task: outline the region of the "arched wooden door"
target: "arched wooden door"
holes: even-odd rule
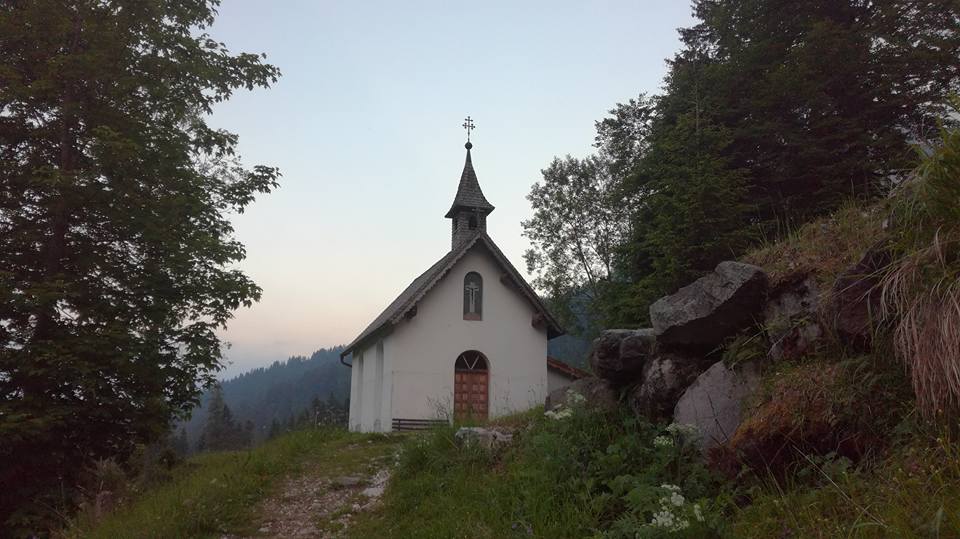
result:
[[[474,419],[486,420],[488,416],[489,388],[489,372],[487,360],[479,351],[467,351],[458,357],[455,364],[454,413],[456,420]]]

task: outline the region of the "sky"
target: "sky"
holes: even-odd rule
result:
[[[257,0],[224,0],[210,34],[233,52],[264,53],[283,75],[270,89],[241,90],[214,110],[210,123],[240,136],[239,151],[247,167],[262,163],[281,169],[280,187],[232,218],[238,239],[247,247],[247,258],[238,265],[264,289],[261,302],[239,311],[221,336],[230,344],[224,378],[295,355],[309,355],[318,348],[348,343],[417,276],[450,249],[450,222],[443,218],[455,195],[465,155],[463,121],[468,114],[475,121],[473,163],[486,198],[497,208],[488,219],[488,231],[514,265],[526,275],[523,253],[530,247],[520,224],[533,213],[525,196],[555,156],[591,154],[595,123],[612,107],[642,93],[657,93],[666,72],[666,62],[680,47],[676,29],[693,24],[686,0],[429,2]]]

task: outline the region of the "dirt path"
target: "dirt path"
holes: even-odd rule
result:
[[[253,528],[256,532],[246,536],[226,536],[221,539],[302,538],[334,538],[343,536],[353,517],[358,513],[375,508],[379,502],[389,477],[391,463],[394,458],[395,446],[362,442],[347,446],[337,454],[308,464],[301,474],[284,480],[277,492],[259,504],[256,512],[258,516]]]

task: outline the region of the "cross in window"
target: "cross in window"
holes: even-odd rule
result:
[[[469,307],[468,312],[473,313],[477,313],[476,302],[477,297],[480,291],[480,287],[476,282],[471,282],[467,284],[466,283],[465,288],[468,294],[469,300]]]

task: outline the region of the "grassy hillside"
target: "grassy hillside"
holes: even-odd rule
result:
[[[171,478],[141,493],[127,492],[128,502],[104,518],[95,520],[92,511],[83,512],[64,533],[65,537],[86,539],[220,537],[225,534],[256,533],[259,503],[276,492],[281,482],[286,478],[302,474],[307,466],[318,467],[329,477],[353,474],[365,469],[371,462],[391,454],[397,439],[387,436],[354,434],[339,430],[312,430],[294,432],[270,441],[253,450],[201,454],[174,468]]]
[[[960,131],[944,132],[945,145],[928,156],[915,175],[887,199],[868,204],[854,202],[750,253],[745,260],[766,268],[774,288],[801,279],[814,280],[824,336],[800,355],[775,361],[767,357],[769,328],[755,326],[727,343],[724,362],[755,361],[762,367],[761,389],[749,399],[745,420],[726,447],[701,456],[680,425],[650,425],[625,410],[606,416],[579,406],[552,417],[536,412],[514,419],[515,443],[495,453],[457,443],[451,428],[408,440],[380,512],[364,516],[350,531],[352,537],[438,537],[650,538],[654,537],[793,538],[960,538],[960,430],[955,416],[960,404],[960,228]],[[855,342],[833,332],[833,310],[844,292],[833,283],[868,251],[882,254],[880,269],[853,277],[869,283],[863,297],[870,302],[870,336]]]

